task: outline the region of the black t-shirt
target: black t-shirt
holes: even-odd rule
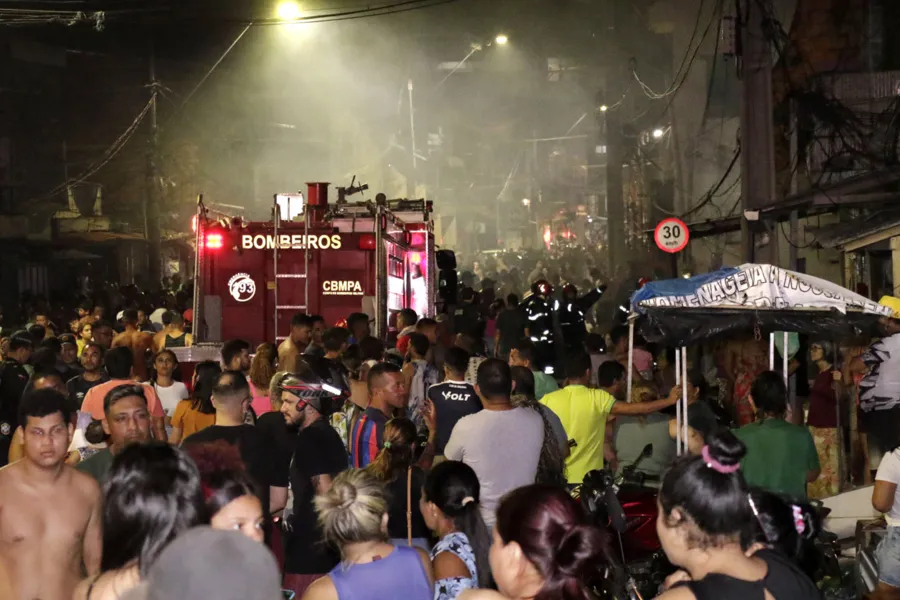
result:
[[[484,323],[478,306],[471,304],[465,304],[455,309],[453,320],[453,329],[456,334],[463,333],[471,335],[477,338],[483,337],[484,327]]]
[[[12,436],[19,424],[19,408],[21,399],[29,381],[29,375],[23,366],[13,359],[7,359],[2,364],[0,371],[0,466],[5,466],[8,462],[8,452]]]
[[[255,428],[262,433],[264,438],[272,443],[276,449],[277,457],[275,469],[277,474],[276,480],[287,482],[290,463],[293,456],[296,436],[287,425],[283,415],[279,412],[268,412],[257,417]]]
[[[348,468],[348,458],[346,450],[337,432],[323,418],[299,431],[297,437],[294,455],[290,467],[290,481],[293,494],[293,511],[290,517],[285,548],[285,572],[293,574],[326,574],[338,564],[340,558],[338,550],[326,544],[317,520],[317,515],[314,507],[315,489],[311,478],[320,475],[335,476]]]
[[[388,533],[391,538],[407,539],[407,475],[404,471],[386,485],[388,496]],[[427,538],[431,535],[422,516],[419,503],[425,479],[424,472],[418,467],[412,467],[412,480],[410,489],[412,521],[411,534],[412,538]]]
[[[239,426],[224,426],[214,425],[206,428],[186,438],[183,444],[207,443],[221,440],[238,447],[247,472],[259,488],[259,494],[265,513],[269,510],[270,486],[279,487],[288,487],[288,481],[285,473],[277,468],[278,449],[273,440],[269,439],[253,425],[244,424]]]
[[[435,450],[438,455],[443,454],[446,445],[450,438],[453,428],[460,418],[482,410],[482,405],[473,385],[466,382],[447,381],[432,386],[427,390],[427,395],[434,405],[437,416],[437,430],[435,444]]]
[[[526,323],[525,310],[519,307],[515,307],[502,311],[498,316],[496,322],[496,327],[500,334],[500,343],[502,351],[507,351],[511,349],[524,338]]]
[[[83,375],[79,375],[68,380],[66,386],[71,404],[76,410],[80,410],[86,393],[92,388],[102,383],[109,381],[110,379],[106,372],[102,370],[101,377],[96,381],[88,381],[83,378]]]

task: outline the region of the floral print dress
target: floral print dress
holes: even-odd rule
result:
[[[430,553],[433,561],[440,553],[449,552],[458,557],[467,567],[470,577],[453,577],[436,580],[434,586],[434,600],[454,600],[465,590],[478,588],[478,576],[474,552],[466,535],[461,532],[453,532],[442,538],[434,547]]]

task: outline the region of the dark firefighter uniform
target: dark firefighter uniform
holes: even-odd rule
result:
[[[535,363],[532,367],[536,370],[544,370],[548,367],[552,367],[554,360],[553,346],[554,338],[554,318],[550,298],[553,290],[552,286],[545,280],[540,280],[531,285],[532,294],[525,301],[523,307],[526,317],[527,336],[535,344]]]
[[[582,348],[587,334],[585,322],[585,315],[604,293],[606,286],[602,285],[591,290],[579,298],[577,294],[577,288],[570,284],[564,287],[562,300],[554,300],[554,307],[566,350],[569,351]]]

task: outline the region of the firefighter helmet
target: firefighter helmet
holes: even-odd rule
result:
[[[553,287],[546,279],[541,279],[534,282],[531,287],[532,294],[547,297],[551,296],[553,292]]]

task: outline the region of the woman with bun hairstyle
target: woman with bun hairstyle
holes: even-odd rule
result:
[[[480,512],[479,503],[480,485],[476,474],[470,466],[458,461],[445,461],[434,467],[428,475],[423,488],[420,502],[421,512],[428,527],[440,539],[431,552],[435,583],[434,600],[455,600],[464,589],[489,587],[491,583],[489,557],[491,538]]]
[[[384,488],[379,480],[368,471],[351,469],[343,472],[335,478],[329,491],[314,498],[319,521],[325,540],[340,550],[342,562],[325,577],[321,577],[309,586],[303,594],[303,600],[431,600],[433,596],[433,582],[431,562],[426,552],[418,548],[391,545],[388,536],[388,506]]]
[[[756,526],[766,522],[740,471],[740,462],[746,451],[745,446],[730,432],[725,431],[709,436],[699,455],[683,456],[664,476],[659,496],[660,509],[656,527],[664,550],[671,563],[684,569],[667,579],[668,590],[659,597],[665,600],[703,600],[707,598],[721,598],[731,600],[813,600],[821,597],[815,585],[788,558],[773,550],[756,546],[747,551],[742,543]]]
[[[516,489],[503,498],[499,506],[490,553],[490,565],[499,593],[489,590],[466,590],[459,596],[460,600],[492,600],[496,599],[525,600],[588,600],[593,597],[588,584],[599,574],[607,561],[607,537],[601,529],[587,523],[584,512],[575,500],[560,487],[535,484]]]

